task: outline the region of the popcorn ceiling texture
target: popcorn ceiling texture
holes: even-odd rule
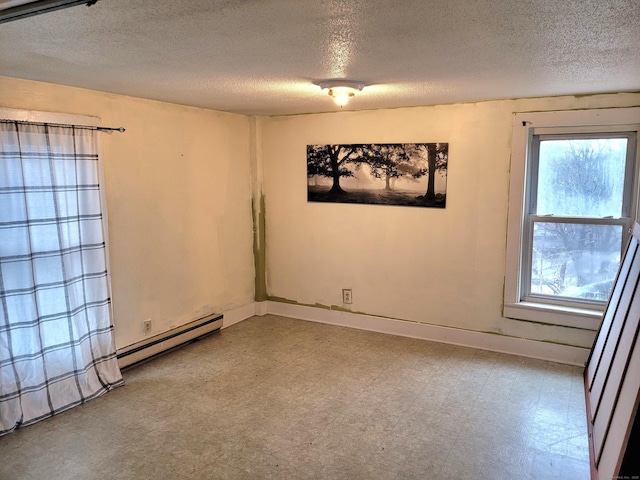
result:
[[[322,112],[340,110],[313,82],[328,78],[345,77],[369,84],[345,109],[370,109],[516,98],[640,90],[640,61],[636,51],[640,41],[640,3],[636,0],[588,0],[572,1],[542,0],[534,2],[449,0],[390,2],[384,0],[352,1],[328,0],[317,2],[294,0],[264,1],[224,1],[194,0],[141,2],[107,0],[90,7],[80,6],[0,25],[0,75],[49,82],[243,114],[270,115]]]

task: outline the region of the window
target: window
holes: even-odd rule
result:
[[[516,114],[514,121],[510,204],[505,295],[505,316],[557,324],[597,329],[601,313],[608,299],[637,209],[636,164],[640,108]]]
[[[121,384],[113,338],[110,291],[108,282],[106,241],[101,180],[101,168],[96,127],[75,123],[71,125],[25,121],[20,118],[36,115],[0,109],[0,435],[50,416],[98,396]],[[42,114],[39,117],[69,118],[63,115]]]

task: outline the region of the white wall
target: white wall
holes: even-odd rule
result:
[[[115,332],[117,348],[129,345],[143,338],[141,321],[151,318],[155,334],[213,312],[221,313],[253,302],[254,286],[251,204],[252,189],[251,176],[249,118],[241,116],[43,83],[0,77],[0,106],[10,108],[98,116],[104,126],[126,127],[126,133],[101,133],[106,181]]]
[[[563,97],[501,101],[370,111],[269,118],[262,119],[263,188],[266,201],[266,283],[268,299],[309,305],[336,306],[342,309],[341,288],[353,288],[352,311],[404,320],[590,348],[595,332],[507,319],[502,317],[512,118],[514,112],[612,107],[638,105],[639,94],[616,94],[584,97]],[[306,203],[306,145],[334,143],[380,143],[449,142],[449,161],[446,209],[342,204]]]

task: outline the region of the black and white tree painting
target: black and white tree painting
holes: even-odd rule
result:
[[[308,202],[316,202],[359,203],[444,208],[446,204],[446,192],[448,157],[448,143],[413,143],[409,144],[355,144],[307,145]]]

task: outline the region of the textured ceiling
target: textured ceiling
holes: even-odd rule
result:
[[[584,94],[640,90],[640,0],[235,0],[101,0],[93,7],[79,6],[0,25],[0,75],[50,82],[243,114],[269,115],[332,111],[340,109],[313,83],[321,79],[341,77],[363,81],[368,85],[345,109],[353,110],[567,94]]]

